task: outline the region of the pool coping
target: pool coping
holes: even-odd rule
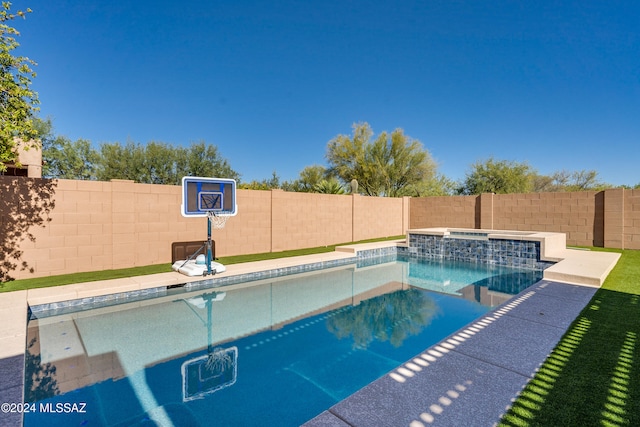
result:
[[[0,293],[0,321],[3,327],[0,333],[0,390],[4,402],[22,403],[24,376],[24,361],[26,342],[27,318],[26,313],[29,306],[111,294],[119,292],[134,292],[161,286],[169,286],[202,281],[202,277],[189,277],[173,272],[143,276],[83,283],[47,288]],[[582,250],[564,249],[556,253],[560,262],[545,271],[543,282],[548,283],[562,282],[571,289],[583,287],[594,291],[600,286],[619,258],[621,254],[605,252],[594,252]],[[384,252],[385,248],[403,246],[403,240],[353,245],[347,245],[336,248],[335,252],[229,265],[226,272],[217,274],[216,278],[235,276],[269,270],[285,269],[305,264],[341,262],[354,262],[359,252],[364,251],[375,253]],[[344,409],[352,404],[340,404],[334,407],[337,412],[327,411],[320,416],[329,418],[323,421],[330,421],[329,425],[339,421],[341,426],[359,424],[344,424]],[[10,414],[0,413],[0,425],[22,425],[22,418],[20,414],[14,413]],[[376,381],[354,395],[379,386]],[[516,396],[509,387],[510,400]],[[589,302],[585,300],[575,315]],[[321,425],[312,420],[308,426]],[[557,337],[559,341],[566,328]],[[559,267],[552,271],[547,274],[553,267]],[[366,422],[362,425],[372,425]]]
[[[304,427],[407,426],[413,427],[469,425],[472,416],[474,426],[495,426],[550,354],[574,320],[595,294],[597,288],[550,281],[543,279],[472,323],[467,325],[370,384],[305,423]]]

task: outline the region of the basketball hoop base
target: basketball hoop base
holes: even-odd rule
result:
[[[185,260],[181,260],[175,262],[172,266],[173,270],[190,277],[201,276],[205,276],[208,274],[208,270],[206,264],[199,264],[194,260],[190,260],[185,262]],[[218,262],[212,261],[211,264],[211,270],[212,274],[217,274],[226,271],[226,267]]]

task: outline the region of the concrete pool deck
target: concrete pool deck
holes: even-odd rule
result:
[[[565,249],[555,254],[562,261],[545,271],[544,279],[474,323],[457,332],[440,343],[344,400],[307,423],[308,426],[409,425],[463,425],[472,419],[474,425],[492,425],[498,421],[512,400],[533,375],[579,313],[584,308],[620,257],[617,253]],[[201,277],[191,278],[172,272],[151,275],[5,293],[0,293],[0,321],[3,326],[0,335],[0,402],[22,402],[28,306],[200,281]],[[232,276],[311,263],[353,258],[356,251],[387,247],[400,242],[381,242],[369,244],[339,247],[335,252],[231,265],[217,277]],[[0,426],[21,425],[22,416],[17,413],[0,413]]]

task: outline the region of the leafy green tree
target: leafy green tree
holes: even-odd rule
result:
[[[534,172],[528,164],[490,158],[483,162],[479,161],[473,164],[464,181],[458,191],[461,194],[465,194],[469,195],[487,193],[505,194],[510,193],[525,193],[531,191],[532,187],[532,175]]]
[[[178,174],[176,163],[183,150],[164,143],[154,142],[150,142],[143,147],[144,154],[143,159],[145,167],[143,169],[142,176],[137,179],[140,182],[155,184],[178,184],[181,178]]]
[[[582,170],[573,172],[562,170],[547,176],[543,175],[539,175],[536,173],[532,174],[532,189],[534,192],[587,191],[587,190],[598,191],[613,187],[608,184],[599,181],[597,171],[593,170]]]
[[[143,177],[145,173],[144,154],[143,148],[138,144],[129,141],[125,146],[117,142],[115,143],[105,143],[100,146],[100,159],[97,171],[97,179],[101,181],[108,181],[112,179],[127,179],[139,182],[144,182]]]
[[[593,190],[597,191],[612,187],[611,186],[598,180],[598,173],[594,170],[581,170],[572,172],[570,181],[566,191],[584,191]]]
[[[188,148],[171,146],[165,143],[151,142],[144,146],[130,141],[125,146],[118,143],[103,144],[100,148],[100,155],[97,171],[97,179],[105,181],[112,179],[128,179],[142,183],[179,185],[183,176],[192,176],[215,177],[238,179],[240,175],[232,169],[227,161],[219,155],[217,147],[202,142],[194,143]]]
[[[432,179],[424,180],[416,184],[407,185],[402,191],[401,195],[405,196],[420,197],[453,195],[456,191],[456,183],[445,176],[441,174],[436,174]]]
[[[232,169],[228,161],[220,154],[217,145],[207,144],[204,140],[191,144],[189,148],[184,150],[179,149],[176,155],[177,177],[177,185],[183,176],[190,176],[213,177],[233,179],[240,181],[240,174]]]
[[[297,184],[296,191],[305,192],[313,192],[315,186],[325,179],[329,178],[327,170],[324,166],[318,165],[313,165],[305,167],[301,172],[298,179],[293,182]]]
[[[552,176],[545,175],[541,175],[537,173],[532,173],[530,178],[531,180],[532,192],[553,192],[558,191],[558,187],[554,180]]]
[[[254,180],[250,182],[246,183],[240,183],[237,187],[243,189],[258,190],[264,190],[281,189],[280,179],[276,171],[273,171],[271,178],[260,181]]]
[[[43,150],[43,176],[47,178],[72,179],[81,180],[96,180],[96,166],[99,160],[99,155],[88,140],[80,139],[73,142],[67,138],[62,136],[58,136],[47,150]]]
[[[428,151],[424,149],[421,143],[405,135],[402,129],[396,129],[390,134],[383,132],[373,140],[373,132],[367,123],[353,124],[353,136],[339,135],[329,142],[326,156],[330,166],[329,172],[339,178],[345,183],[349,183],[353,178],[358,181],[359,189],[365,194],[372,196],[385,196],[396,197],[404,195],[411,189],[415,190],[419,184],[433,180],[436,176],[436,165]]]
[[[99,158],[99,153],[92,147],[91,143],[87,140],[80,139],[74,142],[63,136],[55,136],[53,130],[53,125],[50,118],[43,120],[39,118],[35,118],[34,125],[38,132],[38,137],[41,143],[42,150],[43,170],[43,177],[48,178],[91,180],[96,180],[96,169]]]
[[[37,138],[38,134],[33,119],[39,103],[37,93],[29,88],[36,74],[31,68],[36,63],[25,56],[14,56],[13,52],[19,45],[15,38],[20,34],[16,29],[5,23],[19,17],[24,18],[26,13],[31,13],[30,9],[10,13],[11,2],[3,1],[0,11],[0,172],[6,171],[6,163],[17,163],[17,139],[21,140],[25,149],[38,146]]]
[[[328,180],[336,177],[331,175],[325,167],[320,165],[310,165],[312,166],[307,166],[299,173],[299,177],[291,182],[287,181],[283,181],[280,186],[283,190],[297,192],[315,192],[315,186],[324,180]]]

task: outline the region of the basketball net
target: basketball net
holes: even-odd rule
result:
[[[208,217],[211,223],[213,228],[217,229],[221,229],[224,228],[227,221],[229,217],[228,215],[218,215],[219,212],[209,211],[207,213],[207,217]]]

